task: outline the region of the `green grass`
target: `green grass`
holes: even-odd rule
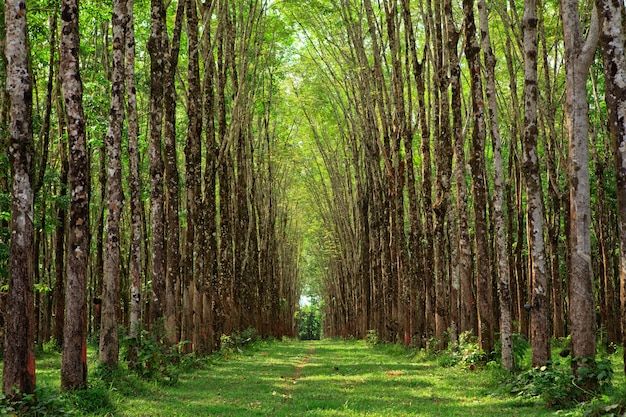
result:
[[[127,370],[120,370],[108,384],[93,374],[96,370],[95,352],[90,353],[90,390],[58,396],[60,353],[45,353],[37,356],[37,373],[40,398],[51,398],[52,406],[46,415],[55,415],[55,408],[69,410],[80,416],[372,416],[523,416],[582,415],[582,411],[576,409],[563,412],[547,409],[540,400],[522,399],[503,394],[497,382],[498,371],[490,369],[472,371],[464,367],[440,367],[435,357],[409,351],[397,346],[369,346],[361,341],[324,340],[311,342],[288,341],[280,342],[259,342],[233,358],[214,357],[204,361],[202,366],[182,373],[177,383],[170,385],[142,380]],[[623,372],[617,372],[613,385],[624,386]]]

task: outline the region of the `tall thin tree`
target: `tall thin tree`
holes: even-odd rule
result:
[[[593,278],[591,263],[591,250],[590,227],[591,222],[589,164],[588,148],[589,114],[586,84],[588,71],[593,60],[598,41],[598,19],[595,7],[586,40],[582,32],[578,0],[562,0],[561,5],[565,50],[566,90],[565,112],[569,147],[569,158],[568,167],[570,202],[570,247],[568,292],[569,302],[569,326],[571,334],[572,357],[579,359],[571,363],[575,370],[582,366],[587,366],[587,359],[595,357],[596,350]]]
[[[532,347],[532,366],[543,366],[550,358],[548,316],[548,292],[544,240],[542,187],[537,146],[538,135],[537,110],[539,95],[537,83],[537,68],[538,46],[537,26],[538,20],[535,0],[526,0],[523,20],[524,38],[524,116],[523,155],[523,170],[525,177],[527,194],[528,230],[528,238],[531,261],[531,302],[530,339]]]
[[[86,388],[87,378],[86,339],[87,323],[86,296],[87,270],[89,255],[89,205],[88,192],[89,170],[86,141],[85,120],[82,101],[83,89],[79,67],[79,46],[78,5],[77,0],[63,0],[62,5],[62,27],[60,61],[60,73],[62,80],[62,91],[65,103],[69,153],[69,172],[70,218],[67,250],[68,256],[67,262],[66,303],[63,350],[61,369],[61,388],[66,390]]]
[[[163,306],[166,300],[165,289],[165,275],[166,263],[164,225],[165,224],[163,178],[164,167],[162,151],[163,91],[165,56],[165,6],[162,0],[151,0],[151,25],[150,36],[147,44],[150,57],[150,125],[149,146],[151,201],[152,263],[152,291],[150,303],[150,322],[155,325],[162,318],[164,313]]]
[[[622,81],[626,78],[626,40],[625,25],[626,12],[624,2],[617,0],[595,0],[600,20],[600,44],[603,56],[606,90],[606,99],[610,131],[614,142],[615,161],[617,182],[618,216],[620,256],[620,284],[622,320],[621,325],[623,346],[626,346],[626,87]],[[624,350],[624,371],[626,374],[626,350]]]
[[[128,131],[129,185],[130,226],[131,230],[130,263],[130,305],[129,336],[136,340],[140,334],[140,324],[142,301],[142,243],[143,229],[142,224],[143,220],[142,211],[139,142],[139,130],[137,108],[137,102],[135,82],[135,47],[134,24],[134,0],[127,0],[127,13],[128,17],[125,33],[125,79],[127,95]],[[130,361],[132,363],[137,351],[136,343],[129,351]]]
[[[511,370],[513,366],[512,322],[510,305],[511,301],[509,283],[509,257],[507,249],[504,207],[504,174],[502,150],[502,141],[500,131],[498,107],[496,93],[496,59],[491,44],[488,7],[486,0],[478,0],[479,18],[482,51],[484,56],[487,105],[493,152],[494,193],[493,198],[493,220],[495,227],[495,245],[497,262],[500,315],[500,327],[502,364],[506,369]]]
[[[119,304],[119,297],[118,278],[120,267],[120,219],[123,201],[122,182],[122,162],[121,147],[124,116],[124,91],[125,69],[124,61],[125,29],[127,14],[126,0],[114,0],[113,7],[112,22],[113,40],[111,101],[109,115],[109,125],[106,136],[107,158],[107,214],[101,318],[101,325],[99,355],[100,362],[110,369],[117,367],[119,352],[118,316]]]
[[[34,151],[32,121],[32,87],[28,61],[29,51],[27,37],[26,2],[22,0],[8,0],[5,4],[6,43],[5,52],[8,64],[6,86],[10,103],[9,108],[9,155],[11,167],[11,203],[9,285],[7,300],[7,307],[2,384],[3,393],[13,399],[19,399],[22,395],[34,393],[36,384],[34,348],[34,307],[33,303],[34,267],[34,238],[33,213],[34,209],[33,176],[33,165]]]
[[[470,73],[470,86],[472,98],[473,127],[472,132],[472,146],[470,160],[474,205],[476,256],[476,288],[478,311],[478,331],[480,347],[490,353],[494,346],[495,340],[493,301],[487,229],[487,182],[485,168],[485,153],[486,125],[485,121],[481,66],[479,56],[480,48],[476,35],[476,27],[474,15],[474,0],[463,0],[463,8],[465,15],[465,53]]]

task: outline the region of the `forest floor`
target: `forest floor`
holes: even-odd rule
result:
[[[99,377],[91,375],[97,367],[95,353],[91,354],[90,389],[63,397],[58,395],[60,353],[43,353],[38,357],[37,368],[41,415],[55,415],[46,411],[46,396],[60,402],[69,415],[98,416],[384,416],[519,416],[582,415],[582,411],[575,409],[557,411],[547,408],[541,400],[524,399],[506,394],[500,386],[495,370],[461,366],[441,367],[436,357],[406,350],[396,346],[370,346],[362,341],[343,340],[259,342],[241,351],[237,349],[204,362],[201,366],[185,370],[172,384],[142,380],[130,371],[123,372],[106,385]],[[623,385],[623,375],[616,382]]]

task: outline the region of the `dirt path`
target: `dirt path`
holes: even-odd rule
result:
[[[306,365],[312,357],[315,349],[313,345],[309,345],[308,352],[307,354],[296,366],[291,377],[285,381],[285,384],[283,394],[283,398],[292,398],[291,390],[293,391],[294,386],[298,381],[301,378],[302,370]]]

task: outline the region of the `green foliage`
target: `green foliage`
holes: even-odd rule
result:
[[[18,416],[29,417],[52,416],[65,416],[76,415],[69,407],[63,396],[59,393],[48,390],[39,389],[33,394],[23,394],[19,400],[9,400],[5,395],[0,395],[0,416]]]
[[[242,354],[244,349],[259,340],[259,336],[255,328],[249,328],[240,332],[238,331],[234,332],[230,335],[223,334],[220,339],[220,353],[224,358],[229,359],[235,354]]]
[[[618,392],[613,398],[603,394],[600,398],[595,398],[583,407],[583,417],[621,417],[626,415],[626,392],[622,388],[622,392]]]
[[[127,348],[137,347],[137,357],[129,363],[129,367],[135,370],[142,379],[151,380],[167,384],[175,384],[179,378],[182,364],[187,362],[182,347],[190,342],[184,341],[172,345],[168,342],[166,337],[163,332],[142,330],[139,339],[130,337],[126,338]]]
[[[308,305],[301,306],[299,311],[296,312],[296,316],[298,329],[298,336],[300,340],[319,340],[322,336],[322,324],[323,318],[321,308],[321,303],[318,297],[314,296],[310,298],[310,304]]]
[[[514,370],[524,369],[525,361],[527,357],[528,352],[530,352],[531,346],[529,342],[524,335],[517,333],[512,333],[513,353]],[[495,351],[495,358],[501,359],[502,355],[501,350],[501,340],[499,339],[496,344]]]
[[[379,344],[380,342],[377,331],[372,329],[371,329],[367,331],[367,333],[365,339],[366,344],[370,346],[374,346]]]
[[[449,345],[448,349],[440,353],[438,359],[438,364],[444,367],[459,366],[468,368],[472,370],[478,367],[484,367],[491,359],[489,355],[484,352],[485,351],[478,346],[478,341],[470,330],[459,335],[459,339],[458,343]]]
[[[581,402],[588,401],[600,395],[610,386],[613,375],[613,370],[610,360],[604,359],[597,361],[587,358],[582,361],[586,366],[578,368],[578,373],[574,374],[571,367],[571,361],[577,358],[563,361],[549,361],[547,365],[530,369],[521,373],[506,384],[512,394],[530,398],[535,397],[543,399],[548,407],[561,408],[569,407]]]

